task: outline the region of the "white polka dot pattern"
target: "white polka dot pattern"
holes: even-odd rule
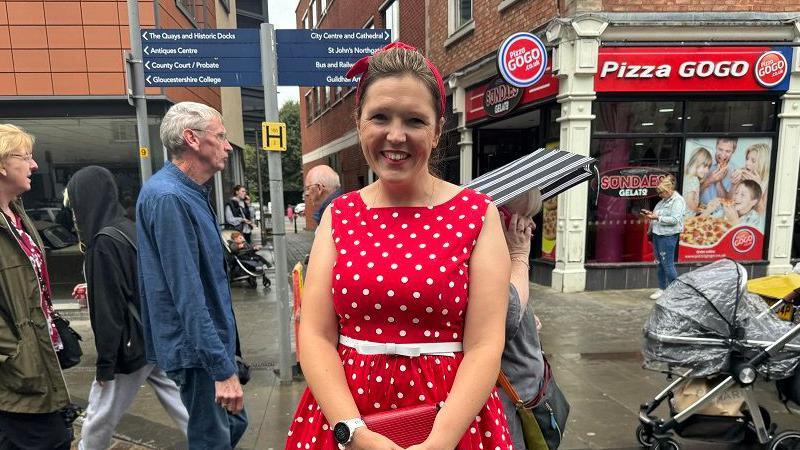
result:
[[[332,292],[341,334],[360,340],[391,343],[448,342],[461,341],[468,296],[468,262],[483,223],[488,197],[465,188],[449,201],[434,207],[368,208],[357,192],[341,196],[332,203],[332,229],[338,257],[332,275]],[[428,403],[444,404],[463,355],[406,357],[391,355],[360,355],[354,349],[340,345],[339,350],[348,385],[359,410],[364,414]],[[301,400],[289,431],[286,448],[316,448],[330,450],[336,449],[329,426],[310,391],[306,390]],[[513,449],[499,398],[494,390],[485,407],[463,436],[458,449]]]

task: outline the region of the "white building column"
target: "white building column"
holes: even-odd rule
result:
[[[783,97],[779,126],[779,136],[776,156],[777,160],[772,191],[772,217],[769,233],[768,265],[767,274],[782,274],[792,269],[790,261],[793,236],[796,196],[798,184],[798,170],[800,166],[800,48],[794,46],[789,88]],[[794,22],[796,37],[795,42],[800,41],[800,22]]]
[[[597,65],[600,36],[607,26],[607,22],[597,17],[586,15],[573,20],[556,20],[547,28],[547,41],[554,46],[553,55],[553,71],[559,79],[559,94],[556,101],[561,105],[560,122],[560,148],[582,155],[589,155],[590,147],[592,112],[592,103],[595,98],[594,81]],[[557,214],[556,262],[552,277],[552,288],[564,292],[584,291],[586,286],[585,251],[588,193],[588,183],[582,183],[560,195]]]

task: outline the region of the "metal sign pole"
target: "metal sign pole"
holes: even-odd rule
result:
[[[276,212],[272,227],[275,256],[276,280],[276,296],[279,316],[280,380],[283,384],[290,383],[292,379],[290,355],[291,332],[290,327],[290,305],[289,301],[287,255],[285,236],[285,225],[282,212],[284,209],[281,152],[269,151],[267,155],[272,211]],[[262,74],[264,90],[265,118],[266,122],[278,122],[279,118],[277,101],[276,70],[276,56],[274,44],[274,25],[267,23],[262,23],[260,29]]]
[[[129,29],[130,33],[131,53],[132,58],[130,62],[132,69],[132,95],[136,109],[137,123],[137,131],[139,142],[139,156],[142,185],[146,182],[152,174],[152,168],[148,122],[147,106],[144,88],[145,84],[141,38],[141,32],[139,20],[138,0],[127,0]]]
[[[260,231],[260,242],[263,247],[266,242],[266,225],[267,218],[264,211],[266,201],[264,194],[262,180],[261,166],[260,162],[261,158],[261,150],[259,146],[259,135],[257,130],[255,130],[256,161],[257,171],[257,187],[259,195],[259,213],[260,221],[259,225]]]

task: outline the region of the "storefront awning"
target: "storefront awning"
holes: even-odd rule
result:
[[[542,201],[552,197],[594,176],[593,166],[595,162],[594,158],[560,150],[548,150],[541,148],[528,155],[478,177],[468,183],[467,187],[491,196],[498,206],[506,203],[518,195],[534,188],[538,188],[541,192]]]

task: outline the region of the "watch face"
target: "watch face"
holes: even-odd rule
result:
[[[333,432],[335,440],[340,444],[344,444],[348,442],[350,437],[350,430],[348,426],[343,422],[338,422],[334,427]]]

